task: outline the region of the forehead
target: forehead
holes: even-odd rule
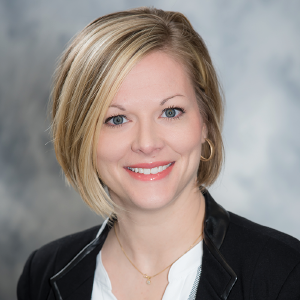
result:
[[[115,104],[122,102],[134,101],[162,99],[169,97],[174,94],[182,94],[185,96],[190,96],[195,93],[187,72],[186,71],[184,66],[170,55],[162,51],[156,51],[147,55],[139,61],[137,65],[133,68],[125,78],[121,86],[112,103]]]

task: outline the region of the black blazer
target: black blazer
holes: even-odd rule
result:
[[[234,300],[246,299],[251,300],[300,300],[300,242],[296,239],[280,232],[257,224],[227,211],[215,202],[208,192],[205,192],[206,210],[205,218],[202,269],[196,297],[197,300],[223,299]],[[48,244],[31,254],[20,277],[17,290],[18,300],[89,300],[91,296],[97,255],[103,244],[110,229],[107,225],[101,235],[96,239],[99,226],[65,237]]]

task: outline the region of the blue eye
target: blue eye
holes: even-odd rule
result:
[[[123,123],[123,117],[121,116],[117,116],[112,118],[112,122],[116,125],[119,125]]]
[[[116,115],[118,116],[113,116],[107,119],[106,119],[105,123],[109,125],[110,126],[116,126],[121,125],[128,122],[128,121],[124,115]]]
[[[180,108],[170,107],[171,108],[167,108],[163,110],[163,112],[162,117],[167,118],[174,118],[179,117],[183,112],[184,114],[184,110]]]

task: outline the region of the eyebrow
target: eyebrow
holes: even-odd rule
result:
[[[171,96],[161,101],[160,103],[161,107],[163,105],[169,100],[175,97],[179,96],[184,97],[184,96],[180,94],[176,94],[176,95]]]
[[[175,94],[177,95],[174,95],[164,99],[160,102],[160,106],[164,105],[167,101],[175,97],[179,96],[184,97],[184,96],[180,94]],[[110,105],[110,107],[114,107],[119,109],[123,111],[127,111],[126,110],[123,106],[115,104],[111,104],[113,105]]]
[[[114,104],[110,105],[110,107],[114,107],[119,109],[123,111],[126,111],[126,109],[120,105],[112,105]]]

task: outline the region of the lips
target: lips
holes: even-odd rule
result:
[[[133,165],[125,167],[124,168],[129,174],[129,175],[135,179],[143,181],[152,181],[161,179],[167,176],[171,171],[175,163],[176,162],[155,162],[153,163],[145,163]]]

